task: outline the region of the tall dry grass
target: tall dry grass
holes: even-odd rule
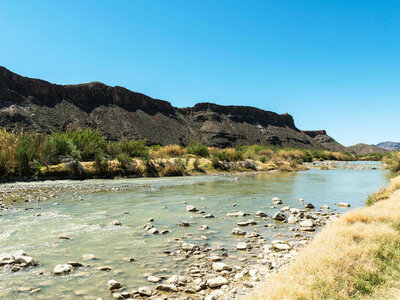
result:
[[[301,251],[295,261],[270,278],[260,290],[247,297],[247,299],[362,299],[368,297],[372,299],[379,299],[400,289],[400,189],[390,191],[390,197],[371,206],[356,209],[345,214],[339,219],[323,229],[308,246]]]

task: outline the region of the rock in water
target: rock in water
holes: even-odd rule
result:
[[[122,288],[123,284],[115,280],[109,280],[107,284],[107,285],[109,289],[109,290],[113,290]]]
[[[280,212],[276,212],[273,216],[272,219],[274,220],[281,221],[285,221],[286,219],[286,215],[284,213]]]
[[[194,206],[192,205],[187,205],[186,210],[189,212],[195,212],[199,210]]]
[[[53,274],[56,275],[61,275],[70,273],[73,269],[73,266],[69,264],[58,264],[60,265],[56,265],[53,271]]]

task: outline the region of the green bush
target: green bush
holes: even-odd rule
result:
[[[383,160],[383,161],[385,168],[394,173],[396,173],[400,172],[400,152],[391,152],[393,153],[389,153]]]
[[[129,155],[125,153],[120,153],[117,157],[118,163],[119,161],[120,166],[122,169],[126,169],[128,164],[130,163],[131,159]]]
[[[120,142],[119,143],[119,148],[120,152],[128,154],[131,157],[137,158],[148,159],[149,157],[149,149],[146,145],[145,141],[141,140],[125,140]]]
[[[94,166],[96,169],[100,174],[106,174],[109,168],[109,164],[108,160],[101,154],[99,153],[95,155]]]
[[[87,129],[83,130],[68,130],[65,135],[73,142],[76,147],[80,152],[82,160],[87,161],[93,160],[97,154],[105,152],[107,148],[107,144],[103,136],[98,132],[91,129]]]
[[[215,153],[214,156],[214,157],[220,161],[230,162],[234,161],[238,161],[243,160],[243,158],[244,156],[242,151],[238,151],[234,149],[223,149],[225,150],[220,150]]]
[[[77,148],[72,139],[68,137],[65,133],[59,132],[54,132],[46,138],[40,149],[41,162],[47,165],[52,164],[57,164],[61,162],[63,158],[71,158],[78,161],[81,160],[81,156],[80,152]]]
[[[196,143],[191,143],[187,148],[187,153],[202,157],[209,157],[210,155],[208,147],[200,143],[194,142]]]
[[[14,155],[17,169],[18,173],[22,175],[26,175],[30,174],[33,170],[31,170],[31,164],[34,160],[36,156],[36,151],[35,142],[33,137],[25,134],[23,134],[18,138],[16,147]]]

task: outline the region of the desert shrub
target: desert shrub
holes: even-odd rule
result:
[[[100,133],[89,128],[84,130],[68,130],[65,134],[74,144],[79,152],[80,150],[81,159],[85,161],[93,160],[97,154],[105,152],[107,148],[107,144],[104,138]]]
[[[237,146],[236,150],[242,151],[245,158],[249,158],[254,159],[258,156],[261,151],[263,151],[267,150],[266,146],[257,145],[253,145],[251,146],[247,146],[238,148]]]
[[[388,155],[383,159],[384,167],[390,171],[394,173],[396,173],[400,172],[400,152],[393,152]]]
[[[204,157],[209,157],[210,155],[210,153],[208,147],[200,143],[195,143],[197,142],[189,144],[189,145],[186,150],[188,154],[193,154],[197,156]]]
[[[200,160],[198,158],[197,156],[193,162],[193,170],[198,172],[205,173],[205,171],[200,165]]]
[[[16,168],[19,174],[24,175],[29,175],[32,171],[31,166],[36,156],[36,149],[34,137],[26,134],[21,134],[18,138],[16,143],[16,147],[14,155],[15,157]]]
[[[108,160],[102,155],[103,154],[97,153],[95,157],[93,165],[100,174],[106,174],[109,168],[109,164]]]
[[[260,162],[265,163],[269,160],[267,156],[261,156],[260,158]]]
[[[318,150],[313,150],[311,153],[311,154],[313,158],[313,160],[320,160],[320,161],[324,160],[328,160],[329,158],[324,151]]]
[[[125,153],[132,157],[147,159],[149,156],[149,149],[146,145],[145,141],[143,140],[124,140],[119,143],[120,151]]]
[[[131,159],[129,155],[125,153],[121,153],[117,156],[117,160],[119,164],[122,169],[126,169],[128,164],[131,162]]]
[[[313,157],[309,150],[302,150],[303,154],[303,159],[302,157],[303,162],[311,162],[313,161]]]
[[[225,149],[215,152],[214,157],[220,161],[230,162],[234,161],[238,161],[243,160],[243,156],[244,156],[242,151],[230,148]]]
[[[155,151],[155,155],[158,157],[178,157],[183,155],[187,152],[181,146],[177,145],[168,145],[164,147],[162,147],[157,151]]]
[[[112,158],[117,158],[118,155],[121,154],[120,143],[118,142],[109,142],[107,146],[106,153]]]
[[[51,164],[55,164],[59,163],[64,159],[81,160],[81,156],[80,152],[77,148],[73,141],[65,134],[60,132],[54,132],[45,139],[41,147],[40,152],[40,156],[42,163],[47,164],[45,165]]]

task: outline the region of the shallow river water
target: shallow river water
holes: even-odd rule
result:
[[[71,183],[89,186],[86,192],[63,193],[52,199],[44,202],[17,205],[15,210],[4,212],[0,219],[0,253],[12,253],[22,248],[41,265],[14,272],[6,271],[0,272],[0,299],[78,299],[89,296],[111,299],[106,282],[111,279],[122,281],[130,290],[148,284],[146,276],[153,275],[163,277],[182,273],[191,261],[178,261],[177,257],[164,254],[165,250],[178,250],[177,238],[196,244],[208,243],[213,250],[223,245],[229,255],[223,262],[235,264],[242,254],[236,251],[236,245],[241,239],[232,235],[231,231],[238,221],[252,218],[258,220],[258,225],[247,227],[246,231],[257,229],[266,240],[271,240],[277,232],[286,233],[289,225],[278,224],[276,229],[266,228],[262,225],[275,222],[270,219],[265,221],[253,216],[259,209],[271,216],[283,206],[302,208],[299,197],[314,204],[316,208],[326,204],[340,211],[345,211],[334,206],[335,202],[349,202],[352,208],[363,205],[367,196],[385,184],[386,180],[385,173],[380,170],[312,170],[295,174],[264,174],[240,176],[202,176],[167,178],[110,180],[106,183],[116,187],[122,185],[131,187],[130,191],[90,192],[90,187],[104,183],[101,179]],[[69,261],[89,263],[92,267],[80,268],[65,276],[50,275],[54,266]],[[142,228],[150,218],[155,218],[153,224],[158,230],[168,229],[170,233],[163,235],[150,235]],[[215,218],[203,218],[203,214],[187,212],[183,201],[215,216]],[[237,209],[248,212],[250,216],[239,218],[226,217],[227,212]],[[30,295],[18,293],[19,287],[41,288],[37,293]],[[280,197],[284,204],[272,209],[271,197]],[[83,262],[83,254],[94,254],[99,260]],[[183,220],[191,223],[188,228],[175,225]],[[109,266],[113,269],[108,272],[96,270],[101,266]],[[63,234],[71,235],[71,241],[57,238]],[[109,225],[114,220],[119,220],[123,226]],[[62,186],[61,180],[45,184]],[[135,257],[135,262],[126,262],[124,258]],[[200,226],[205,224],[211,228],[201,231]],[[40,269],[44,270],[44,275],[33,274]],[[21,183],[22,187],[34,183]],[[203,240],[200,236],[206,236],[209,240]],[[27,206],[35,209],[25,210]],[[231,207],[235,202],[238,207]]]

